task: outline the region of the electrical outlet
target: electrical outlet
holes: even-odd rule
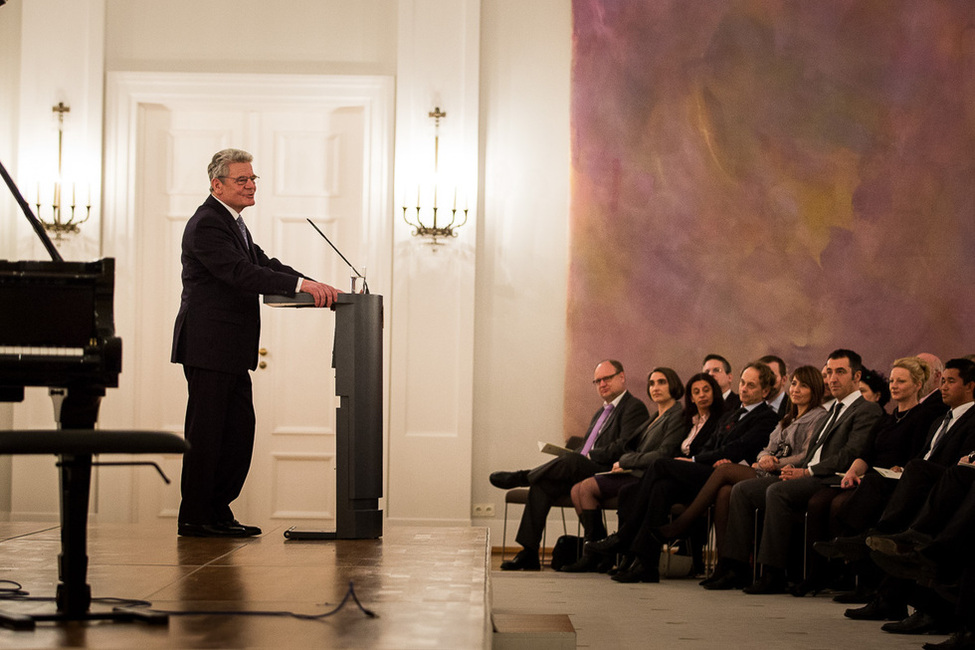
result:
[[[472,504],[472,517],[479,518],[485,518],[494,517],[495,513],[495,506],[491,503]]]

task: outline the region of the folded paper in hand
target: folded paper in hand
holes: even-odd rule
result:
[[[538,441],[538,448],[540,452],[556,456],[562,456],[566,454],[573,453],[570,449],[549,443]]]

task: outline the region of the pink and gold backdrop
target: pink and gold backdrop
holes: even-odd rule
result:
[[[565,429],[571,434],[586,423],[597,401],[587,380],[599,358],[618,357],[627,368],[630,388],[646,400],[644,377],[654,365],[672,366],[686,379],[709,351],[725,354],[738,372],[745,361],[766,353],[780,354],[791,366],[823,363],[830,349],[847,346],[861,353],[867,366],[886,372],[893,358],[926,350],[947,358],[975,351],[973,285],[975,276],[975,2],[940,0],[818,0],[812,3],[783,0],[573,0],[572,187]]]

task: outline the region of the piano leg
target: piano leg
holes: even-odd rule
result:
[[[58,611],[70,618],[83,615],[88,612],[91,600],[91,590],[87,582],[88,557],[86,552],[87,544],[87,521],[89,501],[92,456],[87,454],[61,455],[59,463],[60,468],[61,508],[61,551],[58,557],[59,577],[56,598]]]

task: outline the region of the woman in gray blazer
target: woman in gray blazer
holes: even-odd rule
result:
[[[658,409],[644,426],[638,428],[636,434],[626,441],[622,441],[622,454],[611,470],[586,479],[574,485],[571,490],[571,498],[584,530],[586,541],[600,539],[606,535],[600,504],[615,497],[623,486],[638,482],[645,469],[657,458],[670,458],[678,454],[688,426],[680,400],[684,393],[684,387],[677,373],[671,368],[657,367],[648,375],[647,394]],[[573,564],[562,567],[560,571],[573,572],[596,571],[604,557],[584,553],[580,559]]]

